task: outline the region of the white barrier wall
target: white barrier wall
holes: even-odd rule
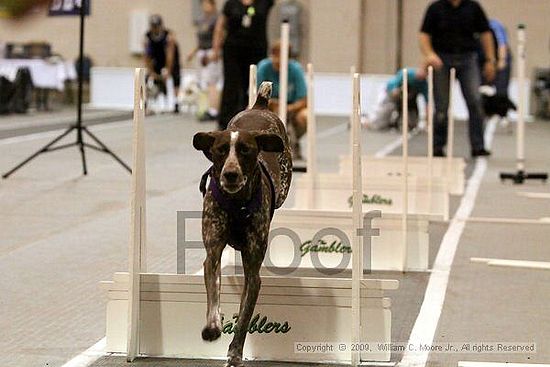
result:
[[[353,231],[351,212],[347,211],[291,209],[280,209],[275,212],[271,228],[273,238],[268,249],[269,253],[267,257],[271,263],[266,265],[287,268],[297,259],[296,268],[315,268],[312,257],[315,257],[321,266],[332,269],[342,269],[351,268],[350,255],[352,251],[351,242]],[[370,253],[365,255],[368,262],[364,261],[364,267],[371,270],[384,271],[402,271],[403,260],[398,256],[402,237],[401,214],[382,213],[382,217],[373,219],[372,228],[379,230],[379,234],[370,238]],[[427,271],[429,266],[429,217],[420,215],[409,215],[407,229],[407,257],[404,264],[406,271]],[[288,235],[290,229],[300,242],[299,247]],[[321,241],[315,240],[322,233]],[[281,234],[280,229],[285,229]]]
[[[351,210],[352,185],[350,175],[323,173],[317,175],[315,183],[311,183],[311,178],[307,175],[295,178],[293,184],[293,191],[295,199],[293,208],[300,209],[340,210]],[[408,182],[408,213],[412,215],[425,215],[432,220],[448,220],[449,210],[449,194],[446,181],[440,177],[434,177],[431,184],[428,178],[409,174]],[[404,200],[401,182],[402,174],[391,176],[369,176],[363,175],[363,211],[380,210],[384,213],[401,214],[404,209]],[[311,204],[308,197],[309,187],[313,184],[315,188],[315,201]]]
[[[92,67],[91,72],[91,107],[98,108],[133,109],[133,68],[99,67]],[[346,73],[315,73],[315,113],[319,115],[340,116],[348,116],[351,109],[351,101],[350,76]],[[373,74],[367,74],[361,76],[361,103],[363,111],[369,113],[375,109],[380,92],[384,87],[391,75]],[[455,118],[462,119],[467,119],[467,109],[460,90],[460,86],[456,84],[454,94]],[[518,90],[516,80],[512,79],[510,87],[510,98],[517,103]],[[182,87],[185,82],[185,78],[196,74],[194,69],[182,69]],[[526,81],[526,114],[528,116],[530,82]],[[425,110],[423,99],[420,99],[420,110],[423,115]],[[515,118],[512,112],[510,117]]]
[[[351,342],[351,279],[296,278],[263,276],[260,294],[244,349],[244,358],[249,359],[288,361],[350,363],[350,353],[295,353],[295,342]],[[221,282],[221,310],[224,316],[222,337],[214,342],[205,342],[199,337],[204,323],[203,315],[206,308],[206,295],[203,276],[172,274],[141,274],[140,352],[145,355],[170,357],[224,359],[230,342],[241,297],[243,278],[238,276],[223,276]],[[361,341],[367,343],[391,343],[391,299],[385,296],[386,290],[396,290],[400,283],[396,280],[385,280],[363,279],[361,283],[362,322],[363,328]],[[125,353],[126,349],[128,286],[128,273],[115,273],[113,281],[102,282],[102,287],[108,295],[106,327],[107,352]],[[390,361],[391,351],[363,352],[361,356],[363,361]]]
[[[399,156],[388,156],[380,158],[369,156],[362,156],[362,165],[363,175],[368,183],[370,177],[400,176],[401,171],[400,165],[402,158]],[[448,190],[451,195],[463,195],[465,186],[465,171],[466,164],[463,158],[452,158],[450,165],[450,171],[451,175]],[[410,156],[408,166],[410,176],[425,177],[429,177],[430,173],[429,171],[428,158],[423,156]],[[445,179],[447,175],[447,158],[443,157],[433,157],[432,174],[434,178]],[[339,171],[341,175],[350,175],[352,171],[352,160],[350,156],[346,155],[340,157]]]

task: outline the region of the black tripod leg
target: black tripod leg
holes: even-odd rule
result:
[[[82,130],[88,134],[92,140],[93,140],[101,147],[104,152],[110,155],[129,172],[131,173],[132,172],[131,168],[114,153],[93,134],[86,128],[88,127],[82,127]]]
[[[13,168],[9,171],[2,175],[2,178],[6,179],[7,178],[19,169],[36,157],[41,154],[49,151],[49,148],[59,141],[71,132],[71,131],[76,127],[72,126],[69,128],[63,133],[54,139],[46,145],[36,152],[20,163]]]
[[[86,175],[87,175],[87,167],[86,163],[85,150],[84,146],[82,142],[80,142],[79,147],[81,155],[83,167],[83,174]]]

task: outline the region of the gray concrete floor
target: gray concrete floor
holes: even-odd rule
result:
[[[149,358],[137,359],[131,363],[127,363],[125,357],[115,356],[107,356],[101,358],[94,363],[92,367],[117,367],[121,366],[134,367],[140,366],[155,367],[172,367],[176,366],[181,367],[222,367],[226,364],[224,361],[202,360],[177,360],[165,358]],[[246,364],[249,367],[263,367],[267,366],[272,367],[340,367],[344,365],[329,364],[277,362],[271,362],[251,361]]]
[[[98,281],[110,279],[114,271],[125,271],[127,263],[129,175],[109,157],[96,152],[89,152],[89,176],[81,176],[80,158],[76,149],[68,149],[39,157],[9,179],[0,182],[0,265],[3,275],[0,279],[0,328],[7,337],[0,339],[0,358],[5,366],[60,366],[101,339],[105,333],[105,297],[98,287]],[[550,361],[550,323],[548,317],[550,273],[530,270],[496,269],[468,262],[471,256],[550,261],[550,252],[547,245],[550,226],[467,224],[457,252],[436,340],[477,341],[511,340],[516,341],[537,341],[539,348],[536,355],[430,355],[428,366],[455,366],[460,359],[545,362]],[[176,272],[176,210],[200,210],[201,198],[197,188],[200,175],[209,165],[205,158],[191,148],[191,138],[195,131],[214,129],[214,123],[201,124],[186,116],[163,115],[146,119],[149,270],[156,272]],[[472,216],[531,217],[550,216],[550,201],[527,199],[515,195],[517,191],[549,191],[548,186],[532,183],[526,186],[502,185],[496,176],[500,170],[513,168],[513,138],[499,129],[495,137],[494,150]],[[402,282],[400,291],[392,292],[394,341],[407,341],[424,295],[428,274],[393,274],[376,273],[377,277],[399,278]],[[339,155],[346,153],[348,140],[347,119],[323,117],[320,121],[319,160],[322,171],[336,171]],[[0,139],[0,170],[4,171],[47,142],[56,131],[18,141]],[[91,127],[101,139],[127,162],[131,162],[131,121]],[[528,126],[528,156],[531,166],[548,171],[550,125],[541,123]],[[399,137],[394,133],[365,132],[365,152],[372,153]],[[431,264],[446,230],[446,223],[433,223],[431,227]],[[134,365],[199,366],[198,362],[143,360]],[[465,126],[457,126],[457,151],[466,157]],[[121,357],[102,357],[93,366],[121,366],[126,364]],[[411,152],[425,153],[425,135],[419,135],[410,142]],[[191,261],[197,270],[203,255],[197,254]],[[457,208],[459,199],[454,197],[452,207]],[[399,361],[401,355],[395,354],[391,360]],[[253,365],[271,366],[275,364],[258,363]]]

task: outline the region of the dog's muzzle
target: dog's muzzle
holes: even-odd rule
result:
[[[220,179],[221,188],[228,193],[232,194],[236,193],[242,189],[246,185],[247,181],[247,177],[236,171],[223,170]]]

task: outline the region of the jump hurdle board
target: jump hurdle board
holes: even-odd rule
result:
[[[448,162],[446,157],[433,157],[432,164],[432,176],[434,181],[439,178],[446,180],[448,169],[450,173],[448,192],[452,195],[463,195],[465,186],[465,171],[466,164],[463,158],[455,157],[450,159],[450,165],[447,169]],[[398,156],[389,156],[381,158],[370,156],[362,156],[362,172],[368,183],[371,176],[390,177],[400,175],[402,171],[402,157]],[[420,156],[408,156],[408,166],[409,174],[419,177],[429,177],[429,173],[428,158]],[[352,161],[351,156],[341,156],[339,170],[340,174],[351,175],[352,169]]]
[[[262,287],[254,315],[259,315],[256,320],[252,319],[244,353],[245,359],[308,362],[324,362],[350,363],[350,353],[330,353],[320,354],[294,353],[295,342],[339,341],[351,342],[351,279],[301,278],[262,276]],[[213,343],[201,341],[200,335],[204,322],[203,314],[206,309],[206,296],[203,276],[195,275],[142,273],[140,299],[141,306],[139,340],[141,353],[147,356],[216,359],[225,359],[228,344],[232,338],[231,331],[234,321],[233,316],[237,314],[242,290],[243,278],[239,276],[222,276],[221,287],[221,309],[224,316],[222,337]],[[400,283],[396,280],[380,280],[362,279],[361,284],[363,342],[391,343],[391,299],[385,296],[385,291],[398,289]],[[100,282],[108,297],[106,326],[107,352],[126,353],[128,298],[128,273],[115,273],[112,281]],[[389,361],[391,352],[363,352],[360,358],[365,361]]]
[[[351,260],[345,261],[344,254],[350,255],[351,246],[341,239],[331,235],[323,238],[325,249],[312,247],[311,242],[314,236],[319,230],[329,227],[337,228],[343,232],[347,238],[351,238],[353,225],[350,212],[321,210],[278,209],[273,219],[271,229],[289,228],[297,234],[301,243],[300,248],[292,248],[293,244],[288,237],[282,235],[273,238],[268,250],[268,257],[275,267],[288,267],[296,257],[301,259],[298,267],[313,268],[312,256],[318,256],[320,262],[324,267],[334,269],[351,268]],[[379,229],[379,235],[371,237],[370,264],[365,263],[364,267],[372,270],[401,271],[402,261],[398,255],[401,251],[402,241],[401,215],[382,213],[382,217],[373,219],[372,228]],[[407,249],[406,271],[424,271],[428,270],[429,246],[429,219],[425,216],[408,216]],[[329,247],[334,243],[332,251]],[[350,246],[349,251],[345,247]]]
[[[311,182],[312,178],[309,174],[296,178],[293,183],[293,190],[295,199],[293,207],[297,209],[346,210],[351,209],[350,200],[352,189],[351,175],[328,173],[320,173],[315,176],[315,182]],[[433,179],[431,185],[426,177],[410,176],[408,182],[408,215],[425,215],[434,220],[448,220],[449,210],[449,196],[446,183],[441,178]],[[384,213],[400,214],[403,210],[403,189],[401,176],[369,176],[363,179],[363,211],[380,210]],[[313,203],[311,198],[313,187]]]

